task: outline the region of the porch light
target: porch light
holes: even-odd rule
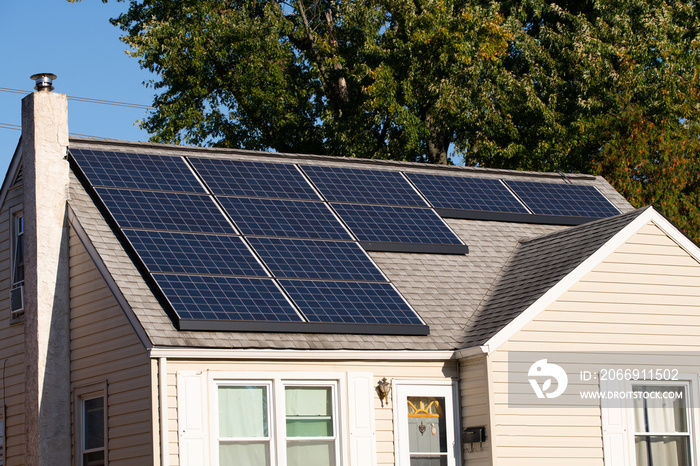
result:
[[[384,407],[385,402],[388,400],[389,395],[391,391],[391,384],[385,377],[380,381],[379,381],[376,387],[376,391],[381,403],[381,407]]]

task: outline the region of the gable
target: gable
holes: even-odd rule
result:
[[[682,315],[694,316],[700,313],[700,293],[689,283],[696,282],[700,269],[700,250],[665,219],[649,207],[640,212],[633,221],[610,238],[606,243],[550,288],[527,308],[523,310],[486,342],[491,353],[538,319],[549,319],[541,316],[552,306],[564,305],[572,308],[576,313],[577,328],[595,327],[591,322],[592,314],[605,309],[621,308],[633,313],[635,309],[645,309],[657,322],[662,322],[667,311],[675,306],[681,306]],[[605,337],[592,331],[583,333],[571,341],[563,333],[559,338],[572,342],[587,338],[592,342],[608,341]],[[623,325],[630,321],[622,317],[615,325]],[[611,335],[618,331],[611,328]],[[522,334],[516,338],[522,340]]]

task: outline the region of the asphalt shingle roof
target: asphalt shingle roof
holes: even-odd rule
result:
[[[469,248],[469,255],[457,255],[384,252],[369,252],[372,258],[426,323],[430,326],[430,334],[426,336],[232,332],[212,331],[183,331],[177,330],[79,180],[72,174],[69,203],[77,219],[154,346],[216,348],[390,350],[451,350],[479,344],[508,322],[569,270],[606,241],[635,216],[635,212],[576,227],[476,220],[444,219]],[[559,174],[550,174],[456,167],[439,167],[408,163],[229,150],[184,148],[175,146],[126,143],[118,141],[71,139],[71,147],[76,147],[159,154],[201,156],[263,161],[283,160],[311,164],[344,166],[435,173],[484,178],[516,179],[563,182]],[[621,212],[631,212],[631,207],[603,178],[586,175],[570,175],[572,182],[596,186]],[[540,272],[532,275],[533,266]],[[507,288],[509,293],[497,293]]]

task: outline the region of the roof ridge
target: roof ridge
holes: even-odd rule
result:
[[[387,167],[409,167],[446,173],[453,173],[460,172],[473,175],[483,174],[494,175],[498,174],[522,177],[562,181],[562,175],[558,172],[542,172],[493,168],[451,165],[441,165],[417,162],[367,158],[356,158],[327,155],[264,151],[229,148],[187,146],[168,144],[100,138],[71,137],[69,141],[70,145],[101,145],[118,146],[124,148],[165,151],[189,152],[193,155],[253,156],[278,159],[301,160],[350,163],[364,166]],[[578,173],[566,173],[566,177],[575,181],[594,181],[600,178],[594,175]]]

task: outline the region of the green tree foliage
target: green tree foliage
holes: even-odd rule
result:
[[[155,141],[444,163],[450,151],[468,165],[551,171],[587,172],[604,176],[637,207],[652,203],[696,240],[700,241],[698,138],[700,134],[700,5],[690,0],[349,0],[131,0],[128,11],[112,21],[125,32],[124,39],[143,67],[157,73],[155,111],[143,124]]]
[[[602,175],[636,207],[653,204],[696,241],[700,241],[700,142],[700,82],[700,5],[690,1],[633,0],[619,1],[561,1],[554,3],[536,0],[522,2],[502,1],[500,11],[514,36],[504,66],[518,84],[520,100],[511,101],[510,132],[498,134],[486,147],[477,144],[464,153],[466,162],[496,167],[584,172]]]
[[[474,124],[487,116],[490,102],[500,90],[490,84],[508,47],[507,36],[496,8],[476,6],[465,0],[367,0],[356,2],[339,2],[335,0],[146,0],[131,3],[129,11],[112,21],[126,32],[125,39],[143,66],[160,76],[154,87],[161,93],[155,99],[156,112],[143,123],[156,141],[303,152],[446,163],[450,144],[472,132]]]

